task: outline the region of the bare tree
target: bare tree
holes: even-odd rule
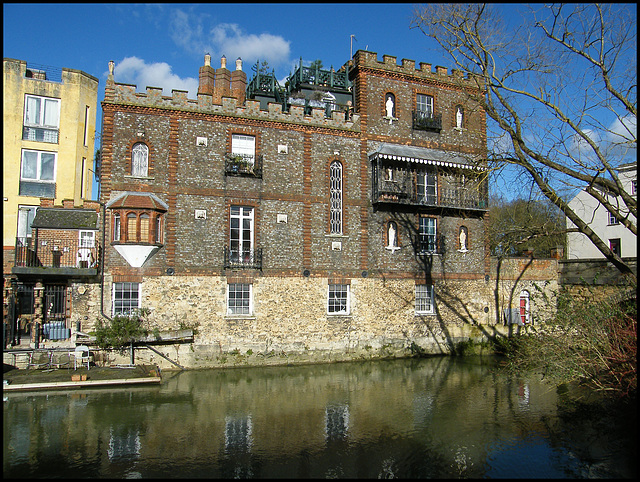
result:
[[[596,199],[632,233],[637,236],[637,199],[622,185],[617,168],[630,162],[636,162],[637,134],[636,14],[634,5],[606,4],[535,5],[518,25],[507,25],[500,14],[500,9],[513,8],[482,4],[431,4],[416,8],[412,24],[434,40],[451,55],[457,69],[470,78],[476,79],[485,94],[477,95],[469,91],[470,99],[483,107],[488,117],[488,156],[494,170],[515,167],[573,223],[621,273],[635,277],[630,266],[612,251],[567,202],[578,189],[583,189]],[[616,196],[621,202],[608,202],[609,196]]]

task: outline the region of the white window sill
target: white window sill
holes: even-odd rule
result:
[[[148,180],[155,180],[155,178],[153,177],[147,177],[128,175],[123,176],[127,179],[131,179]]]

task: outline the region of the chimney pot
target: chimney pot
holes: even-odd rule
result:
[[[223,55],[221,59],[221,68],[226,68],[226,57]]]
[[[242,71],[242,59],[239,57],[236,61],[236,70]]]
[[[210,54],[206,53],[204,57],[204,65],[206,66],[210,66],[211,62],[211,58]]]

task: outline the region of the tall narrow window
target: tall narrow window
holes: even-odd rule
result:
[[[137,218],[135,214],[131,213],[127,215],[127,241],[132,242],[137,242]]]
[[[417,94],[416,101],[416,109],[419,117],[424,118],[433,118],[433,97],[428,95],[422,94]]]
[[[417,191],[418,201],[423,204],[436,205],[437,203],[437,178],[435,169],[433,169],[426,171],[417,172]]]
[[[89,126],[89,122],[90,106],[86,106],[85,109],[84,131],[84,137],[83,135],[84,142],[83,144],[85,147],[88,146]]]
[[[230,258],[232,262],[251,262],[253,258],[254,214],[253,207],[230,206]]]
[[[18,243],[21,245],[26,245],[32,236],[32,223],[38,208],[37,206],[28,206],[20,205],[18,208],[18,224],[17,229]]]
[[[420,217],[419,224],[419,248],[421,253],[432,253],[436,251],[436,236],[437,232],[436,227],[436,219],[429,217]]]
[[[149,153],[147,144],[142,143],[136,143],[132,149],[132,168],[131,175],[137,177],[148,177],[148,155]]]
[[[426,285],[423,284],[415,286],[415,312],[418,314],[433,314],[435,311],[434,294],[433,285]]]
[[[342,167],[341,163],[337,161],[333,161],[330,166],[330,234],[342,234]]]
[[[118,213],[114,213],[113,216],[113,235],[112,240],[115,242],[119,242],[121,239],[121,221],[120,214]]]
[[[162,242],[162,218],[159,214],[155,219],[155,243],[161,244]]]
[[[528,324],[530,320],[530,296],[528,291],[524,290],[520,294],[520,316],[522,324]]]
[[[141,214],[140,217],[140,242],[145,243],[149,243],[149,226],[150,218],[148,214]]]

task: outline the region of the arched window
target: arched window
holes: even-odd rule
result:
[[[330,166],[330,234],[342,234],[342,167],[341,163],[337,161],[333,161]]]
[[[520,294],[520,315],[522,324],[525,325],[530,322],[530,296],[528,291],[522,290]]]
[[[127,215],[127,241],[132,242],[137,242],[137,218],[135,214],[131,213]]]
[[[131,175],[137,177],[148,177],[148,158],[149,150],[147,145],[143,143],[137,143],[132,147],[132,152],[131,161],[132,159]]]

